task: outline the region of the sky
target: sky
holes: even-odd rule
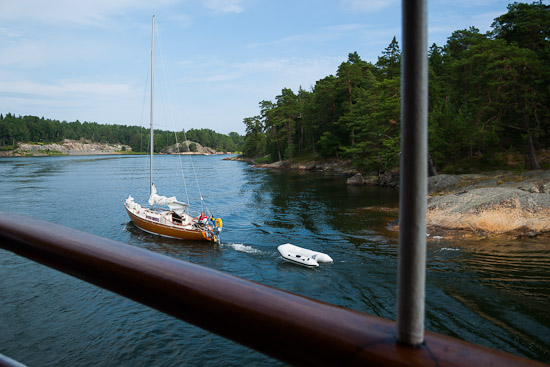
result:
[[[336,72],[339,65],[346,61],[349,53],[357,51],[361,59],[374,63],[395,36],[401,46],[401,1],[391,0],[50,0],[0,0],[0,113],[37,116],[56,120],[144,126],[149,125],[151,36],[152,18],[155,14],[155,60],[154,119],[157,129],[172,130],[208,128],[226,135],[230,132],[245,133],[244,118],[259,115],[259,101],[273,101],[283,88],[311,90],[317,81]],[[493,0],[437,0],[428,2],[428,43],[443,46],[453,31],[475,26],[482,32],[489,31],[494,18],[506,12],[509,1]]]

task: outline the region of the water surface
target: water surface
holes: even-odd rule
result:
[[[156,160],[156,185],[160,195],[173,196],[200,206],[199,194],[192,171],[197,173],[200,190],[209,209],[225,221],[221,244],[176,241],[144,233],[130,222],[120,201],[130,194],[139,202],[146,202],[149,188],[148,158],[144,156],[93,156],[73,157],[4,158],[0,160],[0,209],[24,214],[102,236],[327,302],[395,320],[397,264],[397,235],[385,229],[385,225],[397,217],[398,193],[392,189],[348,187],[343,178],[316,173],[258,170],[241,162],[223,161],[220,156],[198,156],[180,161],[176,156],[159,156]],[[282,363],[139,304],[7,252],[0,249],[0,353],[32,366],[179,366],[183,365],[270,366]],[[518,355],[550,362],[549,302],[550,286],[550,246],[537,239],[464,241],[452,242],[431,238],[428,243],[426,329]],[[276,247],[286,242],[328,253],[336,262],[309,269],[284,262],[278,255]],[[187,185],[183,185],[180,164],[185,168]],[[384,211],[369,210],[373,206],[388,208]]]

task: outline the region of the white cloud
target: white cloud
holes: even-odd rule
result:
[[[346,52],[358,51],[363,60],[375,62],[383,49],[388,45],[395,35],[399,41],[401,34],[401,29],[397,26],[388,25],[384,27],[379,27],[375,25],[361,24],[340,24],[331,26],[324,27],[312,32],[292,35],[281,38],[260,43],[257,42],[249,45],[249,47],[256,48],[271,48],[282,45],[293,45],[299,47],[330,47],[340,40],[346,40],[352,38],[355,40],[355,48],[346,50]]]
[[[471,8],[474,7],[481,7],[488,6],[503,5],[504,9],[506,9],[507,4],[511,2],[507,0],[438,0],[438,4],[445,6],[458,6]]]
[[[3,27],[0,27],[0,36],[4,36],[10,38],[17,38],[21,36],[21,34],[12,30],[7,29]]]
[[[157,0],[153,3],[147,0],[85,0],[81,1],[69,0],[51,0],[47,1],[39,0],[19,0],[15,1],[0,1],[0,21],[13,22],[28,21],[28,22],[57,25],[61,27],[72,24],[72,25],[97,26],[104,27],[109,17],[122,14],[128,11],[143,9],[157,9],[177,2],[177,0]]]
[[[192,90],[197,89],[189,86],[193,84],[204,85],[209,83],[209,88],[202,88],[207,93],[231,89],[238,90],[256,95],[260,93],[266,98],[273,98],[285,87],[291,88],[296,91],[300,85],[306,90],[318,80],[336,72],[338,65],[345,60],[345,56],[340,57],[306,58],[291,57],[287,58],[275,58],[229,63],[218,60],[207,62],[200,60],[193,62],[185,62],[186,74],[178,83],[182,83]],[[262,79],[262,83],[257,82]]]
[[[341,57],[307,58],[296,57],[282,58],[269,58],[228,63],[216,61],[215,65],[217,72],[211,72],[210,65],[206,65],[202,60],[192,63],[186,61],[186,67],[190,69],[189,74],[195,78],[186,78],[181,94],[182,120],[186,122],[187,128],[200,125],[225,133],[232,131],[243,133],[244,129],[242,122],[243,118],[259,114],[258,103],[263,100],[274,100],[283,88],[290,88],[297,93],[299,86],[308,91],[318,80],[336,72],[337,66],[345,60],[345,55]],[[209,106],[208,110],[204,108],[205,100]]]
[[[0,41],[0,67],[5,72],[9,72],[13,75],[19,74],[37,80],[43,80],[57,75],[63,78],[79,77],[84,72],[89,74],[105,72],[105,65],[121,57],[122,53],[116,43],[104,40],[64,35],[47,36],[43,38],[42,35],[31,37],[24,36],[17,39]]]
[[[183,28],[189,28],[191,27],[193,23],[192,19],[189,15],[183,14],[173,14],[170,16],[170,20],[174,22],[178,27]]]
[[[43,45],[38,42],[23,40],[14,45],[12,44],[7,47],[4,43],[4,47],[0,47],[0,66],[6,66],[12,65],[22,68],[34,67],[41,64],[46,50]]]
[[[458,30],[467,29],[473,26],[479,29],[481,33],[484,33],[491,30],[491,25],[496,17],[497,17],[503,14],[497,11],[480,13],[476,13],[469,16],[462,13],[445,10],[442,12],[435,12],[429,14],[428,25],[429,44],[435,43],[440,46],[443,46],[452,33]]]
[[[341,3],[344,9],[351,11],[355,11],[359,12],[368,13],[376,12],[382,9],[387,8],[397,3],[397,0],[341,0]]]
[[[250,44],[250,47],[262,47],[294,43],[324,43],[347,37],[348,37],[351,32],[355,38],[356,37],[368,31],[373,31],[377,28],[361,24],[343,24],[325,27],[318,30],[307,33],[297,34],[291,35],[278,39],[263,42]]]
[[[109,82],[78,80],[63,80],[59,82],[50,84],[12,78],[7,80],[0,75],[0,104],[4,109],[3,113],[9,112],[17,114],[43,116],[47,118],[70,121],[78,120],[85,121],[92,121],[102,123],[115,123],[134,124],[138,120],[141,102],[140,91],[127,84],[114,82]]]
[[[111,97],[127,98],[136,94],[132,86],[122,83],[113,83],[64,80],[54,84],[39,83],[31,81],[21,80],[5,80],[0,83],[0,93],[5,95],[20,96],[27,96],[35,99],[46,98],[50,100],[63,99],[63,100],[82,99],[87,98],[91,100],[113,98]]]
[[[241,13],[244,11],[243,0],[204,0],[203,3],[204,6],[209,9],[219,13]]]
[[[504,14],[504,12],[496,11],[494,12],[488,12],[474,15],[471,18],[476,27],[480,29],[481,32],[485,32],[491,30],[491,26],[495,18],[496,18]]]

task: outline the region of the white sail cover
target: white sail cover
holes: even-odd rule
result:
[[[149,199],[148,202],[151,206],[155,204],[162,205],[168,205],[168,204],[176,202],[177,200],[175,196],[171,197],[161,196],[157,194],[156,186],[153,183],[151,186],[151,194]]]
[[[141,206],[137,203],[134,202],[134,198],[130,195],[129,196],[125,202],[129,209],[133,210],[134,209],[138,210],[141,209]]]
[[[176,213],[181,216],[184,212],[187,205],[188,204],[184,203],[176,201],[176,202],[171,203],[167,204],[170,209]]]
[[[170,197],[162,196],[157,194],[156,186],[152,183],[151,190],[151,194],[148,203],[152,206],[156,204],[160,205],[164,205],[168,206],[171,210],[175,212],[181,216],[184,211],[187,204],[177,201],[176,196]]]

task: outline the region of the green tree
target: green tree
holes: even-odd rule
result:
[[[329,157],[338,157],[338,151],[341,144],[338,138],[334,134],[329,131],[325,131],[322,135],[319,140],[318,145],[320,154],[324,157],[328,158]]]
[[[276,105],[273,111],[273,119],[278,131],[284,142],[280,144],[285,147],[285,156],[292,162],[293,152],[295,148],[293,138],[295,134],[296,122],[299,116],[299,106],[296,94],[290,88],[284,88],[281,93],[281,94],[276,97]]]
[[[361,118],[358,114],[359,109],[356,105],[360,96],[365,89],[372,89],[376,82],[376,79],[373,74],[374,66],[366,62],[361,60],[357,52],[348,54],[348,61],[343,63],[339,66],[337,74],[338,80],[337,84],[341,106],[341,113],[337,123],[341,128],[341,137],[347,137],[343,141],[348,141],[352,148],[355,144],[357,131],[361,128],[360,122]]]
[[[265,154],[265,137],[264,126],[262,120],[260,116],[256,116],[252,117],[246,118],[245,117],[244,122],[246,126],[246,135],[245,135],[243,152],[244,156],[249,157],[256,157],[261,156]]]
[[[281,150],[281,141],[282,139],[278,123],[276,123],[276,119],[274,114],[276,106],[273,102],[264,100],[259,103],[260,109],[260,120],[265,129],[266,139],[266,152],[271,156],[271,160],[274,161],[279,160],[280,162],[283,158]]]
[[[514,2],[508,5],[508,12],[496,18],[492,25],[494,29],[492,33],[497,39],[504,39],[511,45],[515,45],[520,48],[530,50],[535,54],[527,55],[528,59],[521,62],[526,67],[520,77],[515,79],[523,85],[518,94],[523,103],[518,102],[517,106],[524,104],[523,113],[520,113],[523,128],[521,130],[526,141],[528,161],[531,168],[539,167],[535,152],[537,143],[543,146],[550,146],[550,113],[549,109],[550,91],[550,35],[550,5],[545,5],[540,1],[530,4]]]
[[[378,58],[378,62],[376,64],[380,72],[381,79],[390,78],[394,78],[400,76],[401,55],[399,45],[397,41],[395,35],[392,40],[386,49],[382,52],[382,56]]]
[[[549,56],[548,44],[550,43],[550,5],[545,5],[541,1],[530,4],[513,2],[507,6],[508,12],[496,18],[492,24],[493,32],[496,38],[500,38],[505,39],[509,44],[514,43],[521,48],[526,48],[540,54],[544,57]]]
[[[311,140],[312,150],[315,154],[317,142],[325,132],[329,132],[335,136],[337,132],[337,127],[334,122],[338,120],[339,116],[339,110],[340,106],[337,106],[336,89],[337,79],[334,75],[330,75],[316,82],[310,100],[310,104],[306,108],[308,118],[310,122],[309,127],[311,130]]]

